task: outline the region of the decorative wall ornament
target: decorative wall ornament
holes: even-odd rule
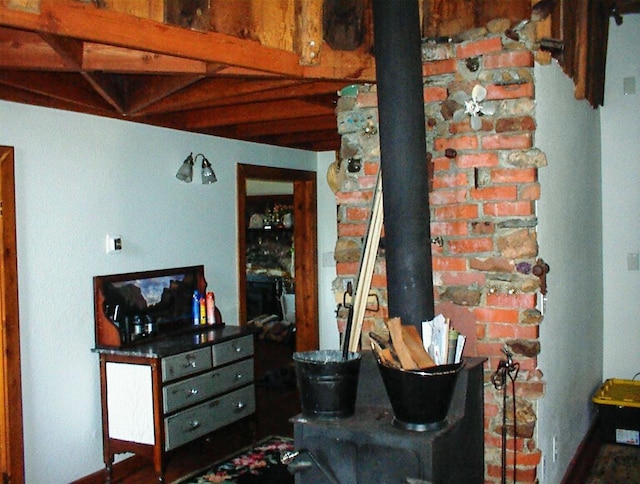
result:
[[[481,129],[482,124],[480,118],[481,115],[493,115],[496,109],[492,102],[481,104],[485,100],[487,93],[487,89],[478,84],[472,90],[471,99],[466,101],[465,102],[465,113],[471,116],[471,127],[475,130]]]

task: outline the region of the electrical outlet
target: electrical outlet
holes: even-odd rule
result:
[[[113,253],[117,253],[122,250],[122,238],[120,235],[116,235],[106,234],[106,254]]]
[[[557,435],[554,435],[552,439],[552,459],[553,463],[557,462],[558,456],[558,448]]]

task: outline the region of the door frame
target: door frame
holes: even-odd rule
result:
[[[2,429],[0,429],[0,461],[11,483],[23,483],[25,479],[22,398],[20,352],[20,343],[16,230],[14,151],[12,147],[0,146],[0,233],[1,248],[0,267],[0,403],[4,407],[0,411]]]
[[[317,181],[315,172],[244,164],[237,164],[238,264],[239,298],[239,325],[245,325],[247,316],[246,297],[247,282],[246,273],[246,223],[245,219],[246,199],[246,179],[254,179],[293,183],[294,213],[295,279],[296,351],[310,351],[319,349],[318,285],[317,228]]]

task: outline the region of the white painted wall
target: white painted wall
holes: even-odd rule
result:
[[[318,212],[318,245],[319,303],[320,349],[340,349],[340,335],[337,327],[336,312],[336,303],[334,294],[332,290],[332,284],[336,277],[336,265],[334,257],[334,251],[337,238],[337,219],[336,212],[337,208],[335,195],[328,185],[326,175],[329,166],[335,159],[335,152],[325,152],[318,155],[317,183],[318,187],[318,207],[322,207]]]
[[[606,82],[604,106],[601,110],[602,130],[603,229],[604,253],[604,379],[611,378],[631,379],[640,369],[640,271],[628,271],[627,266],[627,254],[638,254],[640,250],[640,29],[640,15],[626,15],[620,27],[611,19],[609,32],[610,40],[607,56]],[[636,92],[630,95],[623,95],[623,80],[628,77],[635,78]]]
[[[537,442],[546,463],[538,470],[542,482],[555,483],[560,481],[574,453],[589,427],[593,415],[591,398],[602,377],[602,229],[600,161],[600,114],[585,101],[575,101],[573,83],[555,62],[548,66],[535,65],[537,129],[534,144],[547,155],[548,166],[539,170],[541,198],[537,205],[539,254],[549,265],[547,302],[540,330],[541,353],[537,362],[546,382],[545,396],[538,402]],[[553,437],[557,439],[557,457],[554,462]]]
[[[234,141],[84,115],[0,101],[0,144],[15,147],[18,257],[26,474],[29,483],[68,482],[102,469],[102,454],[98,356],[90,351],[94,344],[92,277],[96,275],[204,264],[209,287],[215,291],[221,311],[228,324],[235,324],[238,310],[237,271],[236,164],[245,163],[315,171],[320,159],[319,192],[324,185],[328,155]],[[189,152],[204,153],[212,163],[219,182],[209,186],[200,185],[198,173],[193,184],[185,184],[174,178],[178,167]],[[120,254],[105,254],[105,236],[109,233],[121,234],[124,247]],[[318,254],[333,250],[335,242],[329,233],[331,224],[324,224]],[[321,204],[329,200],[322,194],[319,220],[335,222],[335,201],[325,214]],[[330,308],[321,308],[321,321],[329,320],[326,314],[334,309],[327,270],[321,276],[331,299]],[[322,329],[323,341],[331,336]],[[319,294],[324,305],[328,296]]]

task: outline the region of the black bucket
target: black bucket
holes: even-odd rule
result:
[[[464,361],[456,364],[442,365],[422,370],[406,370],[389,367],[378,361],[378,365],[394,414],[394,425],[407,430],[421,431],[434,430],[444,426],[458,375],[464,365]]]
[[[297,382],[300,395],[302,414],[309,418],[328,419],[348,417],[354,414],[361,357],[359,353],[348,353],[347,358],[343,359],[342,351],[332,350],[322,350],[306,352],[296,352],[293,356],[296,372]]]

